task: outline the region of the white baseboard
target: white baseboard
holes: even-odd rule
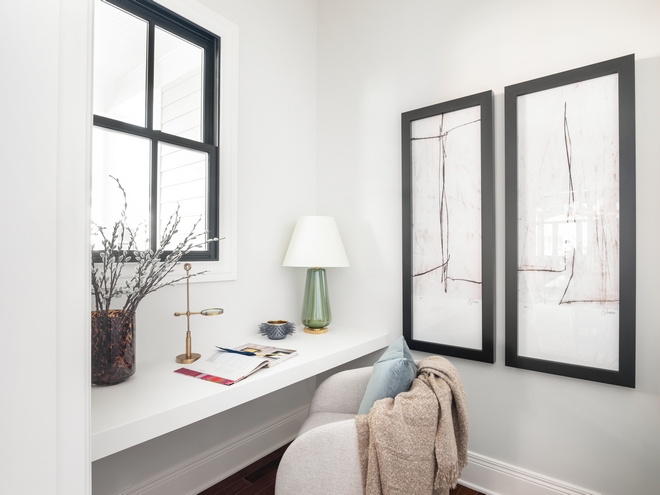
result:
[[[263,457],[265,453],[271,452],[293,440],[307,415],[309,405],[305,405],[226,442],[204,453],[139,484],[124,490],[119,495],[194,495],[215,484]]]
[[[463,469],[460,484],[489,495],[602,495],[596,492],[580,487],[537,473],[502,462],[473,452],[468,452],[468,465]]]
[[[194,495],[235,473],[264,456],[265,452],[270,452],[293,440],[307,416],[308,405],[305,405],[226,442],[200,455],[163,472],[154,477],[122,491],[117,495]],[[594,491],[583,488],[469,451],[467,464],[458,483],[488,495],[602,495]]]

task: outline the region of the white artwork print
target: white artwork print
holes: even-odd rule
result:
[[[613,74],[518,97],[518,321],[519,355],[529,357],[618,371],[619,259],[619,173],[618,74]]]
[[[412,186],[413,329],[414,339],[474,349],[482,350],[481,181],[481,115],[480,105],[413,121],[411,125]]]

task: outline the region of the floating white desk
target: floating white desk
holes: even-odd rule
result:
[[[183,366],[174,361],[174,356],[139,362],[135,375],[125,382],[114,386],[92,388],[92,460],[97,460],[237,406],[328,370],[383,348],[390,344],[387,331],[375,329],[361,329],[332,325],[327,333],[319,335],[305,334],[300,326],[295,333],[283,340],[273,341],[257,334],[234,345],[252,342],[272,345],[299,350],[299,355],[272,368],[264,369],[231,386],[220,385],[178,374],[173,371]],[[196,349],[205,358],[212,350]]]

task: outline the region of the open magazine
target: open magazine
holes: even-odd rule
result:
[[[201,360],[176,370],[175,372],[212,382],[227,385],[231,385],[243,379],[262,368],[274,366],[298,354],[298,352],[294,350],[254,344],[250,343],[232,349],[247,353],[254,353],[254,355],[247,355],[219,350],[210,355],[207,359]]]

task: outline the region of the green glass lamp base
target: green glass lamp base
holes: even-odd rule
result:
[[[308,333],[319,334],[327,332],[327,327],[330,323],[332,318],[328,294],[327,282],[325,269],[321,268],[309,268],[307,271],[306,283],[303,303],[302,316],[302,322],[305,326],[304,332]]]

